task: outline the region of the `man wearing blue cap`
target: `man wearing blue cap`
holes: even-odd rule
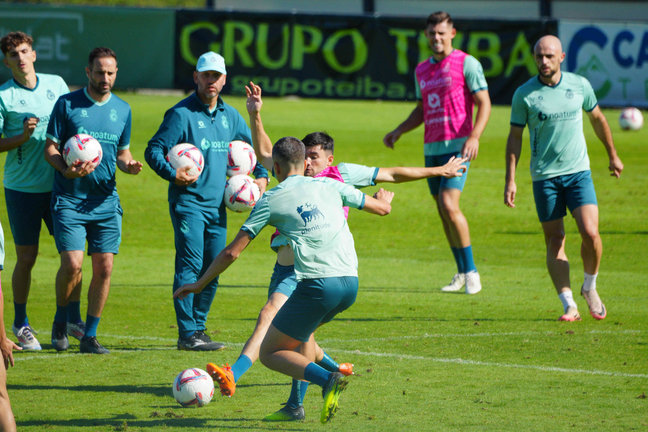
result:
[[[217,53],[207,52],[199,57],[193,76],[197,90],[166,112],[161,126],[149,142],[145,154],[146,161],[158,175],[169,182],[168,200],[172,224],[174,228],[176,253],[173,291],[183,285],[196,282],[212,261],[225,246],[226,238],[226,213],[223,198],[225,185],[229,143],[234,140],[242,140],[249,143],[258,140],[270,140],[264,131],[255,130],[253,134],[240,114],[221,99],[220,93],[226,82],[226,71],[224,58]],[[206,319],[217,288],[217,277],[200,294],[192,294],[182,299],[174,299],[174,303],[179,333],[178,350],[212,351],[224,348],[222,343],[212,341],[206,333]],[[179,143],[192,143],[202,150],[205,162],[203,172],[199,175],[190,176],[186,170],[175,170],[164,157],[172,147]],[[259,163],[254,171],[260,190],[264,192],[268,182],[266,171]]]

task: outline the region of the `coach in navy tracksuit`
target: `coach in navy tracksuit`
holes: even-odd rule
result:
[[[202,274],[226,244],[226,213],[223,198],[225,185],[229,142],[237,139],[252,143],[250,129],[237,111],[225,103],[219,95],[226,81],[226,71],[223,56],[208,51],[199,58],[194,76],[197,87],[196,91],[167,111],[159,129],[149,142],[145,154],[146,161],[157,174],[170,182],[168,196],[171,219],[174,228],[176,253],[173,291],[185,284],[195,282]],[[186,296],[183,300],[175,299],[174,304],[179,332],[178,349],[202,351],[220,350],[225,346],[221,343],[213,342],[205,332],[205,322],[217,288],[217,278],[199,294]],[[184,170],[176,170],[164,159],[170,148],[179,143],[192,143],[203,151],[205,163],[203,171],[199,177],[191,176]],[[266,170],[258,163],[254,171],[257,183],[263,193],[268,182]]]

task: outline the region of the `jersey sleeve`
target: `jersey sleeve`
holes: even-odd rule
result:
[[[350,163],[340,163],[337,167],[345,183],[346,183],[355,187],[359,187],[374,186],[378,171],[379,168]]]
[[[128,149],[130,145],[131,130],[132,118],[132,111],[128,107],[128,112],[124,128],[120,137],[119,142],[117,147],[118,151]]]
[[[520,127],[524,127],[527,123],[527,106],[524,100],[523,96],[518,88],[514,93],[511,105],[511,109],[510,124],[514,126]]]
[[[174,109],[170,109],[165,114],[163,121],[155,135],[150,140],[145,151],[145,160],[154,171],[161,177],[169,181],[175,180],[176,175],[176,171],[166,159],[166,155],[171,148],[181,141],[183,120],[179,113]]]
[[[365,194],[360,191],[354,187],[348,184],[335,180],[328,178],[322,178],[322,182],[323,181],[335,188],[336,188],[342,200],[343,206],[353,207],[354,208],[361,209],[364,207],[365,199]]]
[[[270,212],[268,200],[266,194],[257,202],[241,229],[249,234],[254,239],[259,233],[269,222]]]
[[[47,128],[46,137],[60,145],[61,137],[66,136],[66,102],[65,98],[60,97],[55,104],[51,114]]]
[[[585,77],[581,77],[583,85],[583,109],[587,112],[591,112],[598,104],[597,98],[591,85],[589,81]]]
[[[483,90],[487,90],[488,86],[487,82],[485,78],[483,68],[479,61],[474,57],[470,55],[465,57],[464,66],[464,76],[469,89],[473,93]]]

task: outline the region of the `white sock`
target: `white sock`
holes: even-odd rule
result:
[[[586,291],[595,290],[596,288],[596,279],[598,274],[591,275],[586,272],[584,272],[584,277],[583,290]]]
[[[560,295],[559,293],[559,298],[561,301],[563,305],[564,311],[566,312],[569,306],[570,307],[577,308],[577,306],[573,298],[573,295],[571,290],[567,291],[563,291]]]

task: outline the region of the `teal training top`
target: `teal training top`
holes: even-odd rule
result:
[[[47,131],[47,137],[59,144],[60,150],[66,141],[75,134],[83,133],[93,136],[101,144],[103,154],[101,162],[91,174],[80,178],[67,179],[59,171],[55,173],[53,193],[76,199],[104,199],[109,196],[117,196],[115,176],[118,151],[128,149],[130,144],[131,120],[131,114],[130,105],[114,94],[110,95],[109,99],[100,103],[91,98],[85,88],[61,96],[55,106],[51,116]]]
[[[531,154],[530,168],[532,180],[537,181],[588,170],[590,166],[583,129],[583,109],[590,113],[597,105],[597,100],[589,81],[584,77],[568,72],[562,72],[560,82],[552,87],[541,82],[538,76],[533,77],[515,91],[512,102],[510,124],[514,126],[523,127],[528,124],[530,136]]]
[[[30,139],[16,148],[8,151],[5,163],[4,174],[4,184],[6,188],[22,192],[35,193],[48,192],[52,190],[54,174],[54,169],[44,157],[44,149],[46,141],[46,131],[52,109],[59,96],[68,93],[69,89],[63,79],[57,75],[43,74],[36,74],[37,82],[35,88],[31,89],[23,86],[12,78],[0,87],[0,132],[3,137],[7,138],[23,134],[23,122],[28,117],[37,117],[39,121]]]
[[[241,229],[249,233],[253,238],[267,225],[274,226],[289,239],[295,258],[295,273],[298,280],[330,277],[357,276],[357,257],[355,252],[353,236],[349,230],[342,206],[348,206],[361,209],[364,205],[365,195],[353,187],[329,178],[314,178],[295,175],[287,178],[277,186],[266,192],[256,205]]]

